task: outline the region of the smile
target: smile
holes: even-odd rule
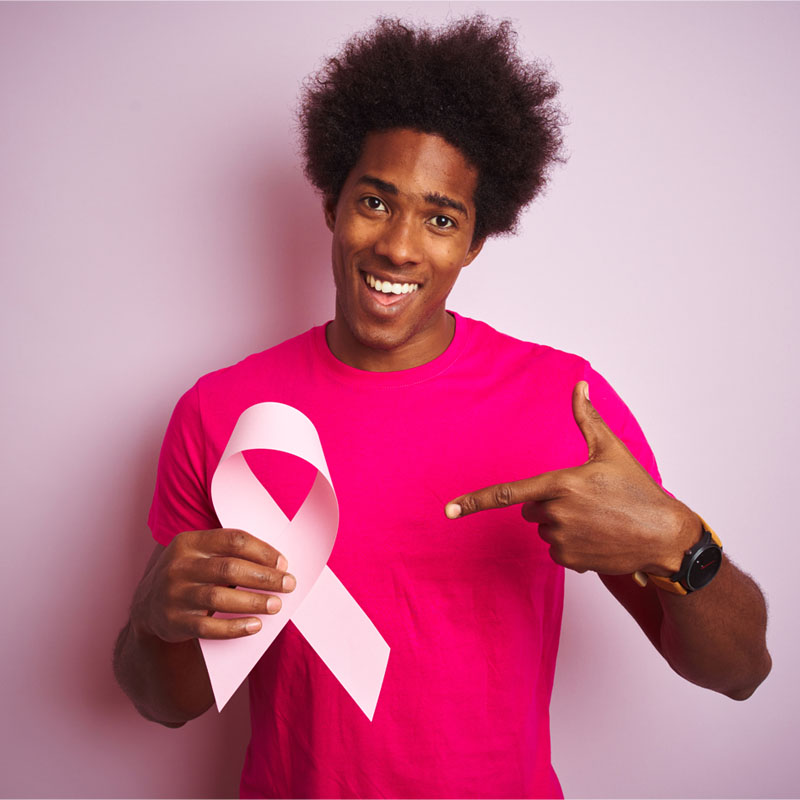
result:
[[[392,294],[397,295],[414,293],[419,288],[419,284],[415,283],[400,283],[380,280],[370,273],[364,273],[365,279],[368,286],[376,291],[386,294]]]

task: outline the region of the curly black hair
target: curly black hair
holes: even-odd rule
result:
[[[371,132],[403,128],[439,135],[457,148],[478,171],[478,183],[474,199],[476,210],[475,240],[515,231],[520,213],[544,187],[553,163],[563,162],[561,128],[565,120],[554,100],[559,88],[540,61],[523,61],[516,51],[517,36],[509,21],[496,22],[480,14],[438,28],[414,27],[395,18],[379,18],[373,28],[348,40],[339,55],[330,59],[304,82],[298,113],[306,177],[324,196],[336,200],[350,171],[357,162],[366,136]]]

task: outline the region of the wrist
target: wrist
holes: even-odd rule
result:
[[[722,545],[715,533],[698,515],[693,515],[700,522],[700,537],[684,551],[679,568],[666,576],[653,572],[645,573],[641,571],[634,573],[633,578],[640,586],[645,587],[649,579],[659,588],[675,594],[686,595],[704,587],[714,579],[722,563]]]
[[[703,535],[704,528],[702,519],[684,504],[680,503],[672,529],[672,535],[668,537],[657,565],[657,569],[647,570],[651,574],[663,577],[669,577],[679,571],[688,550],[698,543]]]

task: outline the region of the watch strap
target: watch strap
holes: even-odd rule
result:
[[[647,573],[646,576],[648,580],[653,582],[658,587],[669,592],[681,595],[686,595],[688,592],[681,583],[662,576],[658,576]]]

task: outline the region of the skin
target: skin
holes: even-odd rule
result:
[[[292,591],[297,583],[288,571],[286,559],[272,547],[244,531],[229,529],[178,533],[168,547],[156,544],[133,598],[129,620],[117,639],[114,655],[114,669],[118,682],[144,717],[174,728],[205,712],[213,704],[213,694],[197,638],[227,639],[250,635],[261,629],[260,620],[247,614],[272,614],[281,609],[280,593]],[[230,619],[216,619],[209,616],[219,610],[243,616]]]
[[[642,589],[631,578],[636,570],[664,577],[678,571],[685,551],[701,540],[702,522],[694,512],[661,489],[604,422],[591,403],[586,382],[579,382],[572,393],[573,416],[588,446],[588,459],[584,464],[478,490],[454,499],[444,507],[448,518],[454,519],[478,512],[520,504],[523,518],[537,525],[537,534],[549,544],[552,560],[577,572],[596,571],[605,585],[632,616],[673,669],[689,681],[739,700],[748,698],[768,674],[772,666],[765,639],[767,614],[764,599],[756,584],[725,557],[716,578],[702,590],[682,596],[655,587],[652,582]]]
[[[679,566],[684,551],[700,539],[701,523],[696,514],[660,489],[593,409],[582,382],[574,388],[573,415],[587,443],[590,456],[584,465],[465,494],[446,505],[450,519],[516,503],[549,546],[553,560],[577,571],[595,570],[675,670],[689,680],[741,700],[750,695],[769,672],[771,661],[765,645],[766,611],[760,589],[727,559],[709,587],[682,598],[649,585],[642,590],[629,577],[636,570],[667,576]],[[439,356],[453,340],[454,320],[445,310],[446,299],[460,273],[479,254],[483,242],[474,242],[476,169],[442,138],[405,129],[371,134],[339,197],[325,200],[325,219],[333,234],[332,262],[336,291],[336,313],[326,332],[330,350],[343,362],[362,370],[389,371],[413,368]],[[199,637],[227,639],[250,635],[261,628],[256,614],[275,613],[280,607],[280,595],[296,586],[283,555],[244,531],[219,529],[181,532],[167,548],[157,544],[134,595],[129,621],[118,636],[114,657],[116,678],[144,717],[174,727],[205,712],[214,701],[198,641]],[[416,283],[420,288],[389,303],[365,282],[366,272],[392,283]],[[211,618],[218,610],[240,615],[230,619]]]
[[[445,301],[461,271],[479,254],[483,242],[473,242],[475,211],[473,199],[478,173],[455,148],[439,137],[407,130],[395,130],[368,135],[360,158],[349,175],[337,200],[328,199],[325,204],[325,220],[333,234],[332,261],[336,292],[336,316],[327,329],[328,345],[335,356],[351,366],[370,371],[393,371],[414,367],[436,358],[449,346],[454,333],[454,318],[445,311]],[[380,304],[380,295],[364,282],[367,273],[392,283],[416,283],[420,287],[391,306]]]

